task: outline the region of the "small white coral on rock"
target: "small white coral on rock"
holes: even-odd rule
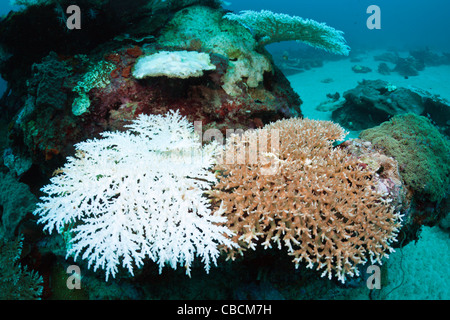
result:
[[[224,11],[205,6],[190,6],[175,13],[173,19],[163,28],[157,41],[159,46],[164,47],[179,47],[188,49],[192,47],[192,44],[201,45],[201,51],[226,57],[228,61],[228,66],[221,80],[223,83],[222,87],[227,94],[235,97],[244,94],[243,87],[256,88],[261,85],[263,81],[264,73],[273,73],[273,68],[269,57],[258,50],[256,50],[257,42],[244,26],[227,19],[223,19]]]
[[[199,77],[203,75],[203,71],[212,70],[216,69],[215,65],[211,64],[210,57],[207,53],[202,53],[194,51],[162,51],[154,54],[142,57],[138,60],[134,67],[133,76],[138,79],[149,77],[166,76],[170,78],[180,78],[184,79],[192,77]]]
[[[216,180],[215,175],[209,170],[213,163],[217,145],[212,144],[203,147],[191,124],[176,111],[165,115],[141,115],[131,124],[127,132],[103,132],[103,139],[89,140],[75,145],[77,152],[76,157],[69,157],[60,174],[51,178],[51,183],[41,190],[49,195],[42,197],[34,214],[41,216],[38,222],[46,224],[44,230],[62,232],[68,228],[72,236],[68,248],[67,256],[74,255],[75,259],[81,254],[95,270],[99,268],[106,270],[106,280],[111,275],[115,278],[120,262],[132,275],[134,267],[140,267],[147,257],[159,264],[160,273],[166,262],[174,269],[179,264],[186,268],[188,275],[195,255],[200,256],[208,273],[212,261],[215,265],[219,254],[218,245],[234,246],[228,238],[230,231],[221,225],[227,220],[222,215],[223,211],[212,214],[208,200],[204,194]]]

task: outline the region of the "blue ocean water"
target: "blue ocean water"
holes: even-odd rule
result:
[[[450,2],[446,0],[411,1],[373,0],[319,0],[315,1],[271,0],[247,0],[237,1],[232,0],[224,2],[224,8],[237,12],[244,10],[270,10],[277,13],[284,13],[322,22],[344,32],[345,39],[352,50],[351,57],[374,70],[379,66],[373,59],[374,52],[399,52],[404,55],[411,50],[431,50],[435,52],[450,52],[450,20],[447,15],[450,10]],[[386,263],[387,274],[384,284],[382,299],[450,299],[450,241],[448,235],[437,226],[424,227],[418,241],[413,242],[391,254],[391,258]],[[337,92],[341,93],[356,86],[359,81],[383,79],[389,82],[394,87],[413,87],[429,91],[446,99],[450,98],[450,71],[448,67],[428,67],[417,78],[393,74],[382,77],[376,72],[356,76],[351,68],[355,63],[348,59],[326,63],[323,67],[310,69],[297,73],[287,74],[287,78],[295,91],[299,94],[303,101],[302,112],[307,118],[331,120],[331,112],[317,111],[317,105],[325,99],[326,94]],[[368,299],[366,288],[349,291],[344,294],[339,289],[328,291],[324,298]],[[284,51],[291,52],[308,46],[292,42],[268,45],[267,49],[277,57]],[[367,21],[371,14],[366,11],[370,5],[377,5],[381,11],[380,29],[368,29]],[[256,289],[255,298],[268,297],[276,300],[280,295],[272,286],[266,296]],[[0,16],[6,14],[12,9],[8,1],[4,0],[0,4]],[[305,293],[298,293],[299,298],[316,298],[320,295]],[[6,89],[6,82],[0,78],[0,97]],[[356,130],[351,132],[350,137],[357,137],[360,131]],[[131,287],[129,296],[133,297],[135,293]],[[311,291],[320,289],[306,286]]]
[[[426,1],[420,0],[402,1],[376,0],[344,0],[338,1],[328,0],[306,1],[276,0],[243,0],[241,1],[225,1],[224,8],[237,12],[244,10],[269,10],[279,13],[285,13],[315,20],[319,22],[325,22],[329,25],[345,32],[346,39],[351,45],[356,47],[365,46],[369,48],[386,48],[391,46],[399,48],[406,48],[424,46],[441,50],[450,50],[450,37],[447,36],[450,29],[450,21],[447,16],[450,9],[450,3],[445,0],[430,0]],[[366,26],[366,22],[369,15],[366,11],[370,5],[376,5],[381,9],[382,19],[380,30],[369,30]],[[8,0],[3,0],[0,4],[0,15],[6,14],[13,8]]]
[[[329,25],[344,32],[348,43],[353,47],[380,48],[396,47],[398,49],[425,46],[441,50],[450,50],[450,38],[448,34],[450,23],[447,13],[450,9],[450,3],[445,0],[432,0],[428,1],[416,0],[409,1],[369,0],[349,0],[335,1],[331,0],[303,1],[280,0],[276,1],[266,0],[246,0],[242,1],[231,1],[227,8],[234,11],[247,10],[258,10],[262,9],[313,19],[319,22],[325,22]],[[369,15],[366,9],[371,5],[377,5],[381,10],[381,30],[369,30],[365,24]]]

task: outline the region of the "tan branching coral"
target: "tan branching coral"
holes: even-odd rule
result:
[[[234,232],[234,240],[241,248],[226,251],[230,259],[250,248],[254,249],[258,244],[268,249],[274,245],[281,249],[284,245],[297,268],[304,261],[308,267],[323,271],[322,276],[326,275],[330,278],[334,275],[343,283],[347,276],[359,275],[358,266],[368,262],[379,262],[393,250],[390,245],[395,241],[400,227],[401,217],[390,203],[390,199],[377,188],[376,172],[351,154],[344,148],[333,148],[333,142],[344,138],[346,134],[340,126],[331,122],[302,119],[279,120],[261,129],[246,132],[240,136],[234,135],[228,139],[221,161],[216,167],[220,179],[211,195],[218,206],[223,200],[227,213],[227,227]]]

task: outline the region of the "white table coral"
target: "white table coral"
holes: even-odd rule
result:
[[[247,28],[257,40],[260,46],[264,46],[272,43],[284,41],[299,41],[314,47],[338,54],[348,55],[350,50],[343,37],[343,32],[335,29],[329,26],[324,23],[320,23],[310,19],[304,19],[300,17],[277,13],[267,10],[256,11],[246,10],[239,14],[227,13],[223,18],[238,22]]]

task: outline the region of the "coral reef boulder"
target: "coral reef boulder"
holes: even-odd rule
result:
[[[352,71],[356,73],[368,73],[372,72],[372,69],[366,66],[360,65],[355,65],[353,66],[352,67]]]
[[[201,121],[205,130],[212,127],[222,130],[240,128],[255,128],[282,118],[301,115],[301,100],[280,70],[273,64],[270,54],[264,50],[256,50],[256,41],[245,27],[223,18],[225,11],[217,6],[216,1],[187,1],[181,8],[175,4],[164,3],[164,10],[159,8],[146,8],[152,12],[166,12],[157,32],[150,27],[146,33],[123,34],[121,29],[108,30],[114,34],[96,48],[79,43],[79,48],[68,47],[63,50],[55,45],[47,47],[55,52],[26,57],[35,61],[20,61],[20,67],[12,69],[13,60],[5,61],[1,72],[10,83],[11,90],[4,103],[11,106],[10,129],[9,134],[11,151],[17,157],[31,160],[42,174],[48,177],[54,169],[61,165],[66,157],[74,153],[73,144],[94,137],[106,130],[122,130],[126,120],[134,119],[140,114],[163,114],[172,109],[178,110],[191,121]],[[208,58],[207,71],[195,77],[172,78],[164,74],[152,78],[136,79],[133,75],[134,66],[145,56],[149,56],[162,52],[187,52],[191,55]],[[48,9],[47,5],[17,13],[4,22],[5,28],[14,26],[31,12]],[[137,28],[149,20],[157,19],[155,14],[147,14],[136,20]],[[9,32],[0,41],[13,52],[20,50],[9,42]],[[107,12],[116,8],[109,3],[98,9]],[[24,85],[24,78],[29,80],[28,85]]]
[[[438,124],[440,130],[446,134],[450,133],[450,128],[448,120],[450,119],[450,107],[448,103],[440,98],[422,90],[411,88],[398,87],[391,83],[383,80],[363,80],[354,88],[343,93],[344,100],[341,105],[332,112],[332,119],[346,128],[353,130],[364,130],[378,125],[389,120],[392,116],[408,113],[412,113],[423,116],[427,115]]]
[[[374,57],[374,61],[383,61],[383,64],[387,67],[382,67],[383,72],[379,72],[383,74],[388,74],[387,71],[394,71],[406,78],[419,75],[419,72],[430,66],[450,65],[450,57],[449,53],[439,53],[431,51],[428,47],[424,49],[411,50],[408,56],[402,57],[396,52],[385,52]],[[393,65],[392,70],[387,66],[386,62]]]
[[[425,67],[424,62],[415,58],[411,56],[410,56],[406,58],[398,58],[397,62],[393,71],[395,71],[399,74],[405,77],[415,76],[419,75],[419,71],[423,71]]]
[[[378,73],[380,73],[382,75],[390,75],[391,71],[392,71],[386,63],[383,62],[379,64],[377,69]]]

